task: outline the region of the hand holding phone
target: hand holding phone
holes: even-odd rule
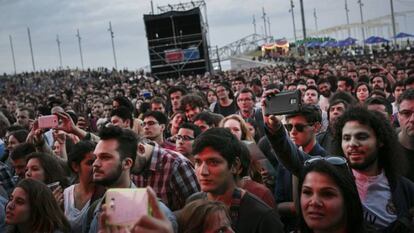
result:
[[[141,218],[131,227],[108,225],[108,220],[111,221],[108,210],[110,205],[106,204],[102,204],[102,213],[99,218],[99,232],[102,233],[125,232],[138,233],[147,233],[151,232],[164,233],[174,233],[173,227],[169,219],[165,215],[160,206],[155,193],[151,187],[147,187],[146,191],[148,195],[148,204],[151,211],[151,215],[145,215]]]
[[[132,226],[143,216],[148,215],[150,211],[148,203],[148,196],[147,192],[145,188],[120,188],[116,189],[109,189],[106,193],[106,204],[107,212],[109,217],[106,224],[116,226],[124,226],[128,227]]]
[[[272,95],[270,94],[266,96],[265,105],[266,105],[265,110],[265,114],[268,115],[282,115],[295,113],[299,111],[302,103],[301,102],[301,94],[299,90],[295,90],[297,91],[282,92],[278,94],[274,94]]]
[[[50,128],[54,128],[58,126],[58,116],[56,115],[48,115],[46,116],[42,116],[38,118],[38,124],[39,128],[43,129]]]

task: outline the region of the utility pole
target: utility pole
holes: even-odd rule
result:
[[[255,15],[253,15],[253,24],[254,30],[254,34],[257,34],[256,26],[256,22]]]
[[[15,57],[13,44],[12,40],[12,36],[10,34],[9,36],[10,46],[11,48],[12,58],[14,70],[14,74],[16,75],[17,74],[16,67]]]
[[[154,8],[153,1],[152,0],[150,1],[151,5],[151,14],[154,14]]]
[[[222,71],[221,60],[220,61],[219,49],[217,45],[216,46],[216,53],[218,61],[219,69],[221,71]]]
[[[84,66],[83,57],[81,43],[81,37],[79,31],[79,29],[77,29],[77,32],[76,36],[78,39],[78,43],[79,47],[80,55],[82,70],[84,70]]]
[[[394,9],[393,0],[390,0],[391,16],[392,22],[393,36],[394,44],[396,44],[396,27],[395,20]]]
[[[291,6],[290,10],[288,11],[291,12],[292,17],[293,29],[295,43],[297,40],[296,29],[295,22],[294,11],[294,7],[293,0],[290,0]]]
[[[301,13],[302,23],[303,36],[304,54],[304,58],[307,63],[308,59],[308,51],[306,46],[305,45],[306,37],[307,39],[306,32],[306,27],[304,11],[303,0],[300,0]]]
[[[61,69],[63,68],[62,63],[62,62],[61,45],[60,47],[61,43],[61,42],[59,38],[59,35],[57,35],[56,38],[57,46],[58,46],[59,62],[60,66],[58,67]]]
[[[34,71],[36,71],[35,66],[33,51],[31,38],[30,29],[28,26],[27,30],[28,34],[29,44],[31,55],[33,70]]]
[[[267,18],[268,27],[268,31],[270,38],[271,36],[271,26],[270,17]]]
[[[364,46],[365,44],[365,35],[364,22],[362,8],[363,5],[362,0],[358,0],[358,2],[360,10],[361,26],[362,35],[363,41]]]
[[[111,22],[109,22],[109,28],[108,30],[110,33],[112,45],[113,54],[115,66],[115,69],[118,70],[117,66],[117,62],[115,50],[114,39],[114,34],[112,29]]]
[[[316,33],[318,30],[318,25],[317,18],[318,20],[316,12],[316,8],[314,8],[314,14],[313,12],[315,24]]]
[[[350,24],[349,19],[349,10],[347,2],[347,0],[345,0],[345,7],[346,17],[348,29],[347,27],[348,35],[348,37],[351,37],[351,33],[349,25]]]
[[[11,35],[9,35],[10,47],[11,53],[12,51],[13,66],[14,70],[14,74],[18,73],[16,71],[16,59],[14,58],[14,54],[13,41],[11,37]]]
[[[303,0],[300,0],[301,13],[302,23],[303,36],[303,40],[305,40],[307,36],[306,35],[306,27],[305,20],[304,11]]]
[[[264,24],[264,30],[265,36],[267,39],[268,34],[267,33],[267,29],[266,18],[266,14],[263,6],[262,8],[262,12],[263,12],[262,16]]]

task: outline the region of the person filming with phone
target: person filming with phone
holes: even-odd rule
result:
[[[414,208],[414,184],[401,175],[402,169],[401,163],[402,159],[401,150],[398,146],[397,135],[390,124],[383,115],[360,107],[352,107],[339,117],[335,125],[336,150],[339,156],[345,157],[353,174],[363,208],[364,216],[364,222],[383,232],[413,232],[404,230],[392,231],[397,225],[406,229],[413,229],[412,218],[412,212]],[[277,156],[278,160],[296,176],[300,176],[304,170],[304,162],[311,157],[296,147],[288,137],[284,126],[275,114],[265,115],[266,134]],[[278,91],[265,93],[262,101],[262,105],[265,113],[267,107],[266,96],[278,94]],[[327,220],[326,216],[321,215],[320,222]],[[349,226],[354,223],[350,221]]]
[[[302,105],[300,108],[287,114],[285,118],[286,122],[285,127],[288,133],[288,137],[291,139],[295,146],[311,156],[326,156],[327,153],[316,140],[316,135],[320,128],[322,119],[321,114],[321,110],[317,107],[313,105]],[[294,195],[292,184],[293,181],[291,172],[281,164],[277,170],[275,191],[276,195],[276,201],[278,205],[279,212],[286,227],[289,231],[294,226],[296,221],[295,218]],[[273,93],[278,93],[278,90],[272,90]],[[270,91],[265,92],[269,93]]]
[[[104,186],[108,189],[115,188],[136,188],[130,177],[130,172],[136,161],[137,149],[138,143],[140,140],[136,134],[131,130],[118,128],[120,127],[111,126],[109,127],[104,127],[99,134],[100,139],[94,150],[96,158],[93,164],[93,181],[97,184]],[[84,222],[82,232],[96,233],[99,229],[99,233],[111,232],[116,229],[126,228],[125,227],[102,225],[106,221],[100,221],[99,217],[103,212],[103,218],[108,218],[108,215],[106,211],[105,198],[101,198],[90,205],[88,213],[84,215]],[[167,216],[171,228],[177,227],[176,219],[170,210],[163,204],[159,202],[161,212]],[[158,216],[161,220],[161,215],[154,215],[154,219]],[[136,208],[131,203],[130,208]],[[151,197],[150,200],[151,205]]]

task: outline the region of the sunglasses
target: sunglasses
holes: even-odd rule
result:
[[[340,166],[344,165],[348,166],[347,161],[344,157],[334,156],[320,157],[322,156],[315,156],[309,159],[304,162],[304,167],[309,166],[314,163],[318,161],[322,161],[322,160],[327,162],[331,164],[331,165]]]
[[[312,124],[295,124],[297,125],[289,124],[284,124],[284,126],[287,130],[288,132],[292,131],[293,128],[295,128],[295,130],[299,132],[303,132],[304,131],[306,127],[314,125]]]

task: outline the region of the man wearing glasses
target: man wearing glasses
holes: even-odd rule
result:
[[[195,124],[189,123],[184,123],[179,126],[178,134],[177,132],[176,139],[176,151],[181,153],[182,154],[191,161],[191,162],[194,166],[194,156],[192,152],[192,146],[195,138],[197,138],[201,133],[201,129],[197,126]]]
[[[175,145],[165,139],[164,134],[168,121],[167,116],[164,114],[160,112],[156,111],[150,111],[146,113],[145,113],[143,117],[143,121],[142,125],[144,132],[144,138],[148,139],[157,143],[160,147],[168,149],[175,150]]]
[[[237,100],[237,105],[239,109],[239,110],[236,114],[240,115],[244,120],[251,119],[256,123],[256,133],[257,137],[254,138],[256,139],[260,139],[263,135],[264,137],[264,125],[263,116],[260,108],[255,108],[256,102],[255,103],[256,98],[253,91],[249,88],[244,88],[239,91],[239,92],[236,98]]]
[[[403,148],[407,163],[408,167],[406,176],[412,181],[414,181],[414,114],[413,116],[414,110],[414,89],[408,89],[400,95],[397,101],[398,116],[398,120],[400,124],[400,131],[398,135],[399,141]]]

